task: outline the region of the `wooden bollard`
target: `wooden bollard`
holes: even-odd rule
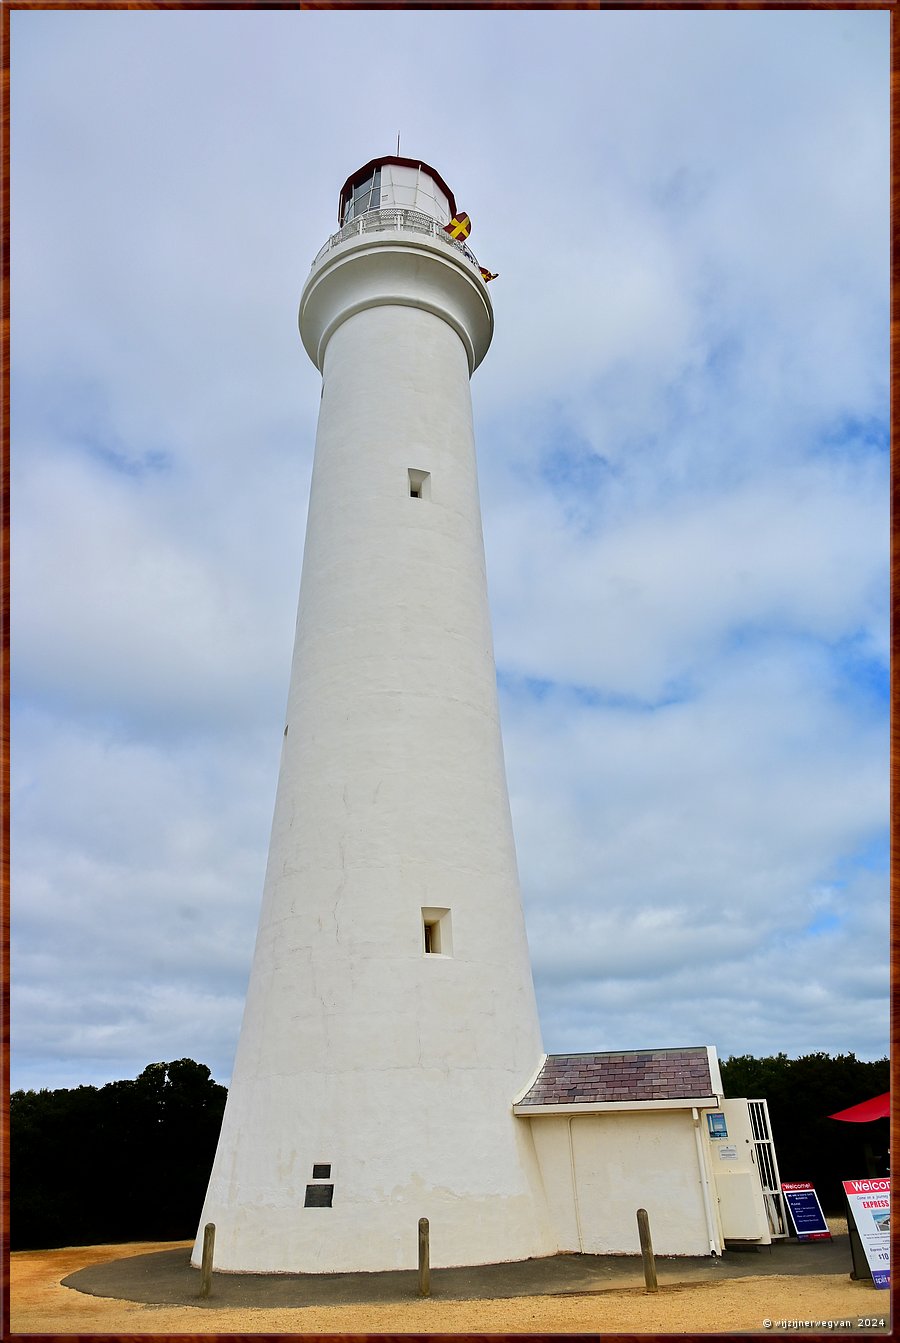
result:
[[[423,1297],[430,1297],[430,1258],[429,1235],[429,1220],[423,1217],[418,1220],[418,1273],[419,1295]]]
[[[642,1208],[637,1210],[637,1218],[645,1282],[645,1288],[647,1292],[656,1292],[658,1288],[655,1261],[653,1252],[648,1212]]]
[[[214,1223],[207,1223],[204,1228],[201,1268],[200,1296],[205,1299],[210,1293],[215,1241],[215,1227]]]

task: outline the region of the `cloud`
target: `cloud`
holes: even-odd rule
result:
[[[886,1027],[887,935],[883,861],[867,871],[861,856],[882,834],[887,797],[886,745],[881,718],[868,705],[834,699],[832,678],[817,652],[778,647],[738,651],[708,670],[701,692],[657,707],[600,703],[564,687],[547,687],[536,697],[523,683],[507,685],[504,700],[505,743],[533,961],[548,1049],[621,1047],[650,1038],[663,1032],[667,1044],[685,1043],[687,1020],[699,1026],[701,1003],[707,1003],[715,1040],[724,1052],[776,1052],[777,1038],[808,1041],[817,1026],[821,1048],[877,1052]],[[799,1023],[787,1006],[767,1044],[756,1026],[752,1045],[741,1027],[743,1011],[768,1020],[779,977],[787,975],[798,1000],[816,983],[830,991],[829,1006]],[[844,1016],[846,973],[861,966],[867,1007]],[[830,913],[827,931],[811,936],[810,924]],[[729,992],[743,1004],[718,1005]],[[635,1017],[637,989],[645,1012]],[[589,1040],[591,1022],[603,1043]]]
[[[871,12],[190,12],[19,11],[12,16],[14,1084],[61,1085],[133,1074],[151,1060],[194,1055],[227,1081],[253,945],[282,730],[320,383],[297,338],[296,305],[311,259],[334,228],[337,190],[352,168],[396,146],[437,166],[474,220],[472,247],[494,271],[495,342],[472,382],[489,579],[511,798],[545,1042],[551,1050],[717,1042],[723,1052],[886,1051],[887,431],[889,16]]]
[[[683,680],[703,676],[703,666],[737,641],[762,633],[832,642],[858,637],[874,650],[882,648],[887,596],[883,564],[887,501],[883,468],[877,463],[830,466],[814,461],[794,470],[769,469],[763,479],[716,492],[681,490],[680,505],[654,499],[642,506],[627,485],[608,489],[616,514],[606,520],[601,502],[592,515],[593,498],[563,467],[542,494],[535,487],[493,510],[489,558],[500,666],[516,674],[599,687],[608,693],[654,701]]]
[[[265,507],[246,490],[243,523],[228,535],[213,535],[200,516],[195,527],[190,512],[203,510],[203,489],[164,473],[137,475],[109,468],[89,454],[38,449],[23,466],[14,489],[14,547],[21,576],[13,624],[15,651],[13,689],[76,709],[98,709],[163,722],[219,722],[226,713],[252,715],[260,702],[285,693],[290,628],[273,596],[288,597],[290,579],[267,593],[260,581],[268,544]]]
[[[15,1027],[20,1049],[34,1070],[83,1057],[86,1068],[108,1061],[190,1056],[200,1052],[225,1076],[229,1072],[252,949],[280,744],[280,731],[233,733],[230,738],[176,734],[176,742],[147,735],[128,736],[117,730],[32,710],[18,715],[12,800],[18,834],[13,866],[12,940],[16,982]]]

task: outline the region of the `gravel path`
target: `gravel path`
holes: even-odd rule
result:
[[[185,1241],[176,1246],[144,1243],[13,1253],[10,1257],[11,1330],[13,1334],[149,1335],[184,1334],[561,1333],[746,1333],[799,1332],[797,1321],[808,1322],[805,1333],[828,1331],[828,1321],[841,1322],[840,1332],[889,1332],[889,1292],[874,1290],[870,1283],[851,1281],[847,1273],[747,1276],[699,1284],[665,1282],[657,1295],[647,1295],[641,1287],[605,1287],[597,1291],[481,1300],[432,1300],[281,1308],[216,1305],[213,1299],[202,1305],[155,1305],[84,1294],[62,1285],[62,1279],[77,1270],[124,1258],[190,1247]]]

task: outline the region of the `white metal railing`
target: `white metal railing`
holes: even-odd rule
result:
[[[333,247],[353,237],[373,232],[400,231],[413,231],[429,235],[461,253],[475,268],[480,270],[479,264],[471,251],[462,241],[451,238],[440,221],[427,214],[411,209],[390,208],[368,211],[346,223],[339,231],[331,236],[317,254],[312,263],[313,269]]]
[[[767,1103],[765,1099],[747,1099],[756,1156],[770,1228],[773,1239],[785,1238],[788,1234],[788,1227],[778,1165],[772,1135]]]

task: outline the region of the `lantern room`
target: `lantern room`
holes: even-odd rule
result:
[[[436,170],[422,161],[394,156],[372,159],[348,178],[340,193],[338,221],[341,226],[372,210],[400,208],[414,210],[445,223],[456,213],[456,203],[453,193]]]

